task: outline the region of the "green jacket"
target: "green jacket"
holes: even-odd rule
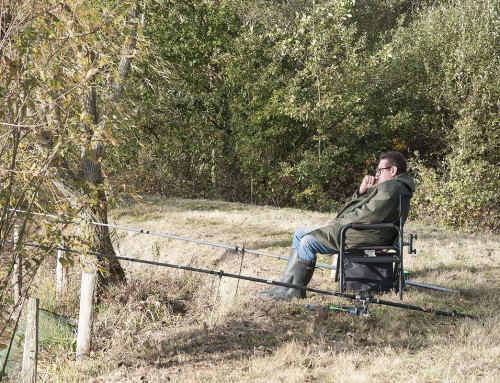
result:
[[[339,251],[339,237],[341,229],[344,225],[351,223],[399,223],[399,196],[402,194],[408,194],[415,191],[415,185],[414,181],[408,173],[403,173],[390,180],[375,186],[365,194],[359,197],[357,190],[352,199],[337,215],[332,224],[326,226],[315,230],[309,233],[319,240],[324,245],[336,251]],[[396,235],[395,231],[389,230],[371,230],[357,231],[352,229],[347,231],[346,238],[346,244],[348,248],[375,245],[387,245],[393,243]]]

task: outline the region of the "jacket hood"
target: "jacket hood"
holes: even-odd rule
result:
[[[414,179],[406,172],[403,173],[398,175],[393,179],[400,182],[401,182],[407,186],[411,192],[415,192],[416,187]]]

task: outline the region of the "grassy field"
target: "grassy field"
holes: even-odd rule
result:
[[[311,293],[306,300],[283,303],[261,302],[257,293],[269,287],[264,284],[209,275],[137,263],[123,263],[128,279],[127,285],[109,290],[99,301],[95,320],[92,354],[81,364],[75,364],[73,350],[66,343],[41,351],[39,369],[39,382],[390,382],[497,382],[500,371],[499,299],[500,259],[500,237],[472,235],[421,225],[410,218],[406,231],[418,233],[417,254],[406,257],[406,269],[410,271],[412,280],[460,290],[458,295],[411,287],[405,295],[403,302],[449,311],[454,310],[477,315],[480,320],[458,319],[378,305],[370,305],[370,317],[358,317],[342,313],[308,312],[304,305],[353,305],[352,301]],[[327,214],[211,201],[147,198],[140,203],[129,201],[112,211],[110,223],[261,251],[277,255],[287,255],[292,233],[298,226],[319,226],[331,217]],[[118,255],[234,273],[278,280],[285,265],[284,261],[268,257],[237,253],[226,249],[129,231],[116,230],[114,241]],[[64,301],[49,300],[50,282],[39,288],[43,305],[75,317],[78,311],[78,288]],[[329,269],[317,269],[309,286],[336,291]],[[393,292],[380,297],[386,300],[398,300]],[[321,257],[319,262],[330,263],[331,258]]]

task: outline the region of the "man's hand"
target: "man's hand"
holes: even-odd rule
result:
[[[368,189],[372,188],[377,184],[378,180],[375,176],[366,175],[363,179],[363,180],[360,187],[359,188],[359,193],[360,195],[364,195],[367,191]]]

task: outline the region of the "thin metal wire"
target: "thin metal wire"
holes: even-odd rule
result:
[[[276,255],[271,254],[255,250],[245,249],[242,247],[228,245],[212,242],[200,240],[158,232],[126,226],[107,224],[94,221],[90,221],[91,224],[122,230],[130,231],[150,235],[189,242],[205,245],[221,248],[238,252],[244,252],[260,256],[271,257],[277,259],[288,261],[289,257]],[[23,214],[28,214],[46,217],[51,219],[62,220],[66,223],[71,223],[78,224],[86,221],[82,219],[78,220],[76,219],[64,220],[64,217],[54,215],[45,213],[28,212],[23,210],[15,209],[9,209],[10,211]],[[321,267],[329,269],[336,269],[335,265],[320,263],[316,263],[316,267]]]

